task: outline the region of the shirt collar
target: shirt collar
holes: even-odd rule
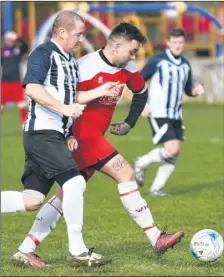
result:
[[[102,60],[108,65],[112,67],[116,67],[116,65],[112,64],[107,58],[104,54],[103,51],[104,48],[103,48],[98,51],[98,52]]]
[[[69,60],[70,59],[70,55],[66,52],[65,52],[61,46],[52,38],[51,37],[51,42],[53,42],[64,56]]]
[[[177,65],[180,65],[181,63],[181,57],[177,59],[175,58],[174,57],[169,49],[166,49],[165,51],[168,57],[171,61]]]

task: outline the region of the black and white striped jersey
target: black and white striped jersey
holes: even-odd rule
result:
[[[30,55],[28,61],[26,74],[23,83],[23,88],[28,84],[39,84],[43,86],[51,96],[65,104],[70,104],[74,103],[76,95],[76,87],[78,79],[78,66],[76,61],[71,54],[66,53],[54,40],[52,40],[37,47]],[[25,124],[24,131],[39,130],[55,130],[67,135],[68,131],[72,124],[72,118],[69,118],[61,114],[40,105],[33,100],[29,98],[29,109],[28,118]]]
[[[192,96],[191,92],[192,92],[193,85],[192,70],[189,62],[183,57],[175,58],[169,50],[167,48],[163,54],[152,57],[147,63],[141,72],[142,75],[145,80],[146,81],[150,79],[148,103],[149,103],[152,112],[150,117],[158,118],[182,119],[182,100],[184,90],[187,95]]]

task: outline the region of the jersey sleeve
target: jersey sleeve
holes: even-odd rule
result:
[[[85,60],[85,56],[77,60],[77,62],[79,70],[79,80],[77,84],[77,91],[86,91],[91,89],[91,81],[88,77],[86,70],[88,70],[86,66]]]
[[[90,86],[90,84],[91,80],[87,80],[85,81],[79,81],[77,84],[77,91],[87,91],[91,89]]]
[[[145,65],[143,69],[140,71],[142,72],[140,72],[145,81],[148,81],[153,75],[156,72],[157,68],[157,64],[159,63],[160,59],[157,57],[152,57],[152,58],[148,60],[148,61]]]
[[[189,64],[189,68],[190,68],[188,73],[188,77],[186,82],[184,90],[187,95],[189,96],[193,96],[192,93],[194,80],[193,82],[193,75],[191,66]]]
[[[51,63],[50,58],[50,54],[46,49],[42,48],[36,48],[31,54],[29,57],[27,65],[27,69],[23,82],[23,87],[26,87],[27,84],[38,84],[43,85],[44,82],[46,78],[48,71],[50,68]]]
[[[127,86],[133,93],[141,93],[145,91],[145,82],[143,78],[137,69],[134,65],[133,63],[130,63],[126,69],[128,73]]]

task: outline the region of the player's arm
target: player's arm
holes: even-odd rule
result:
[[[148,96],[147,87],[145,84],[144,86],[140,92],[135,92],[133,95],[133,96],[130,108],[129,113],[125,120],[123,121],[125,122],[132,128],[134,127],[145,106],[147,102]]]
[[[155,73],[157,68],[158,61],[159,63],[159,58],[155,56],[148,60],[148,61],[143,68],[140,73],[144,79],[146,83]]]
[[[60,101],[52,97],[46,90],[43,85],[50,67],[50,55],[47,50],[42,48],[38,48],[32,52],[28,60],[27,69],[26,75],[25,75],[23,83],[23,87],[25,88],[25,94],[35,101],[37,103],[43,106],[52,110],[63,114],[67,116],[71,116],[76,117],[80,116],[83,108],[76,106],[80,104],[66,105]],[[77,115],[76,112],[76,107],[77,109]],[[81,112],[80,109],[78,109],[81,108]]]
[[[25,94],[39,104],[47,108],[49,108],[57,112],[62,113],[63,107],[63,103],[53,98],[45,89],[43,85],[44,82],[51,64],[50,55],[48,51],[42,48],[38,48],[32,52],[28,60],[27,67],[27,71],[23,82],[23,86],[25,89]]]
[[[130,129],[134,127],[146,104],[148,96],[147,89],[147,87],[143,78],[138,72],[135,73],[133,73],[131,77],[127,83],[128,88],[132,90],[133,92],[133,96],[128,116],[127,116],[123,122],[111,124],[111,133],[118,135],[126,135],[130,130]]]
[[[86,104],[100,97],[105,96],[114,96],[118,95],[123,85],[122,85],[118,82],[108,82],[102,85],[101,86],[91,90],[87,90],[88,88],[88,84],[84,82],[82,83],[80,83],[78,87],[79,90],[77,94],[77,98],[76,99],[78,103],[82,104]],[[83,90],[83,91],[80,90],[84,89]]]
[[[158,64],[160,60],[159,56],[155,56],[151,58],[150,58],[143,68],[140,73],[146,82],[156,73],[157,67]],[[150,101],[149,89],[148,91],[148,97],[147,102],[145,106],[141,115],[148,118],[150,116],[151,110],[149,103]]]
[[[199,96],[200,95],[204,93],[204,89],[203,86],[195,81],[194,82],[193,75],[192,71],[191,66],[188,74],[188,77],[184,90],[187,95],[191,97]]]

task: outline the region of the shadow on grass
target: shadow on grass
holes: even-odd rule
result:
[[[185,184],[183,185],[181,184],[177,187],[170,189],[165,189],[164,191],[171,194],[171,196],[186,194],[199,191],[204,189],[213,188],[223,188],[224,182],[224,180],[216,180],[218,181],[203,183]],[[155,198],[155,196],[151,196],[147,193],[149,192],[142,192],[142,195]],[[162,197],[165,199],[170,199],[170,197]],[[156,197],[159,198],[159,196]]]

